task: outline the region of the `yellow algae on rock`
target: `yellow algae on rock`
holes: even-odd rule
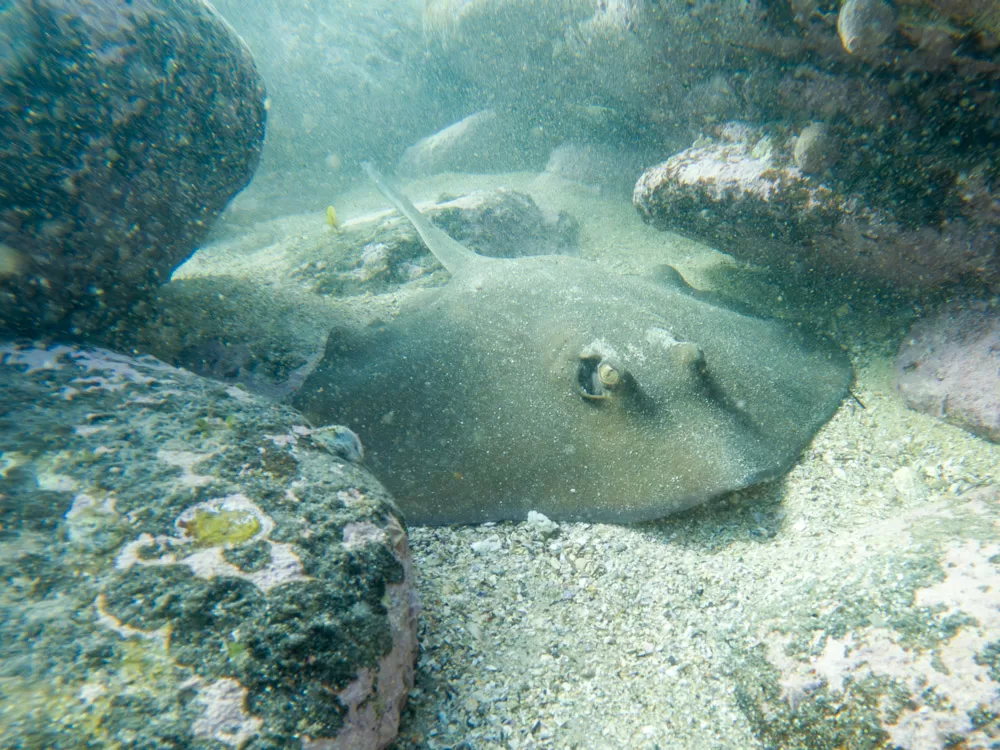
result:
[[[188,518],[180,520],[179,524],[187,533],[196,546],[205,547],[240,544],[253,538],[261,531],[260,521],[254,514],[243,508],[233,509],[206,507],[200,507]]]
[[[24,254],[5,244],[0,243],[0,280],[2,280],[22,274],[28,264]]]

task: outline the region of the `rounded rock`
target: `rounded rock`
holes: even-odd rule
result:
[[[881,49],[886,40],[894,33],[896,25],[896,14],[892,6],[883,0],[847,0],[841,7],[837,20],[838,34],[845,50],[852,55],[867,60],[872,59]]]
[[[838,159],[839,155],[838,150],[839,144],[836,138],[831,132],[828,126],[822,123],[812,123],[804,129],[794,142],[793,155],[795,163],[806,174],[820,174],[833,165]]]
[[[258,161],[264,137],[264,87],[248,48],[209,4],[198,0],[113,0],[84,4],[50,0],[12,0],[0,16],[0,222],[0,329],[17,335],[68,334],[77,337],[107,333],[107,328],[133,326],[138,316],[147,315],[154,292],[192,252],[229,200],[250,181]]]

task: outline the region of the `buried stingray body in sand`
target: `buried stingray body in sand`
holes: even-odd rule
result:
[[[470,523],[524,518],[533,509],[557,520],[624,522],[661,517],[785,472],[846,395],[853,373],[843,351],[780,323],[750,316],[713,303],[688,287],[672,268],[654,280],[617,274],[593,262],[559,255],[501,259],[478,256],[428,222],[405,197],[368,168],[379,188],[412,223],[430,249],[453,276],[446,286],[417,294],[400,307],[398,317],[366,330],[332,330],[323,359],[298,392],[294,403],[316,424],[345,423],[362,436],[371,469],[394,494],[408,521],[415,524]]]

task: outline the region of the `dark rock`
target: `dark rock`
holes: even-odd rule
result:
[[[846,182],[805,173],[793,161],[797,139],[784,127],[757,128],[731,122],[694,146],[647,170],[636,184],[632,200],[645,221],[656,226],[701,238],[736,256],[795,271],[818,269],[876,282],[888,282],[907,287],[930,287],[972,276],[985,281],[1000,280],[1000,258],[996,251],[1000,228],[991,191],[982,181],[972,187],[957,186],[952,200],[960,206],[936,221],[919,222],[919,215],[899,216],[894,210],[891,196],[856,191]],[[809,164],[832,163],[844,147],[828,135],[810,146]],[[822,149],[837,149],[832,155]]]
[[[971,302],[963,305],[951,304],[941,311],[915,323],[902,343],[896,363],[896,386],[910,408],[942,418],[971,432],[996,442],[1000,442],[1000,308],[983,303]]]
[[[148,357],[134,359],[98,349],[4,347],[0,348],[0,493],[0,574],[0,680],[4,687],[0,742],[4,747],[229,747],[380,748],[392,742],[412,682],[416,644],[415,599],[407,536],[393,501],[363,467],[337,457],[291,410],[266,405],[235,388],[212,383]]]
[[[16,1],[0,12],[0,40],[9,40],[0,53],[0,246],[19,260],[12,271],[0,274],[0,330],[34,335],[58,331],[81,337],[149,315],[144,303],[190,253],[231,197],[248,183],[258,160],[264,133],[264,88],[247,48],[208,4],[197,0],[145,0],[75,3],[62,0]]]

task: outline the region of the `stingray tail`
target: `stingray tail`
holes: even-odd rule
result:
[[[439,262],[450,272],[456,273],[473,261],[485,260],[432,224],[421,214],[404,194],[390,185],[371,163],[362,160],[361,166],[378,189],[414,226],[420,236]]]

